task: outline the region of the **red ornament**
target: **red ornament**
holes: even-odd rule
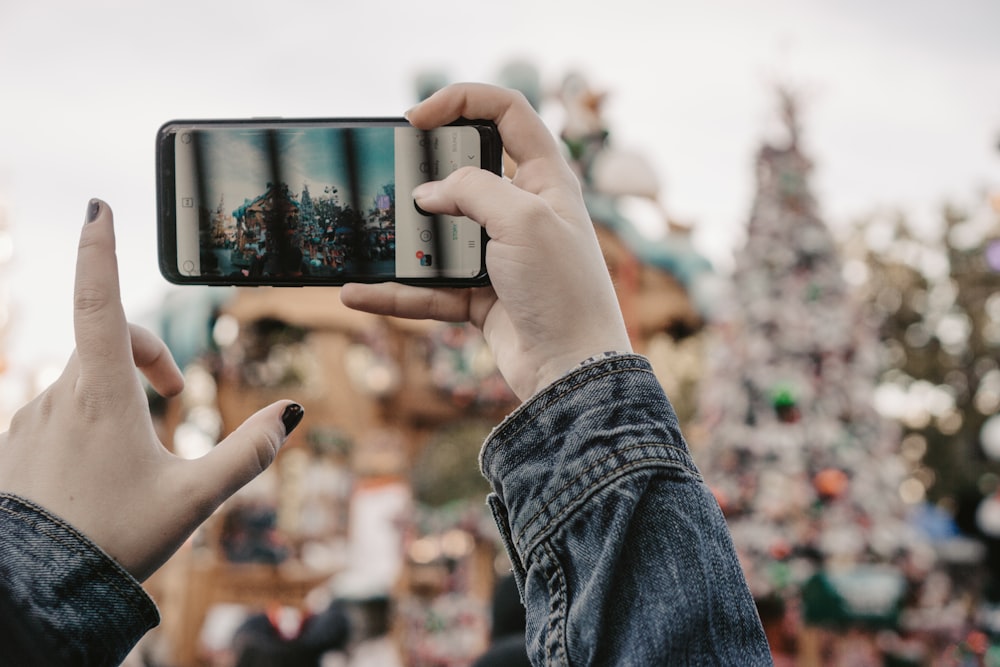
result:
[[[779,561],[788,558],[792,552],[792,547],[790,543],[785,540],[778,540],[769,546],[769,553],[772,558]]]
[[[818,472],[813,478],[813,484],[816,491],[821,498],[825,500],[830,500],[838,498],[843,495],[849,484],[849,477],[844,471],[834,468],[828,468]]]
[[[726,513],[730,506],[728,495],[722,490],[715,486],[710,485],[709,489],[723,513]]]

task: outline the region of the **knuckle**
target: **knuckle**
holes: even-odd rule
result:
[[[541,197],[528,197],[522,199],[520,205],[521,209],[519,212],[520,217],[531,220],[536,220],[551,217],[554,211],[548,201]]]
[[[479,168],[471,166],[464,166],[455,170],[446,180],[451,184],[463,189],[475,184],[478,180],[483,172],[483,170]]]
[[[55,402],[51,386],[40,394],[33,400],[16,411],[11,418],[9,426],[9,432],[14,435],[19,435],[30,431],[35,424],[48,424],[56,412]]]
[[[256,459],[255,458],[256,468],[253,470],[254,476],[261,473],[269,467],[274,461],[283,442],[284,438],[273,431],[267,431],[256,445],[255,449]]]
[[[511,89],[511,93],[513,98],[512,102],[513,102],[522,106],[532,107],[527,97],[521,90],[515,89]]]
[[[430,319],[447,322],[461,322],[469,320],[469,305],[466,291],[441,290],[431,293],[428,308]],[[466,299],[455,298],[460,296]]]
[[[107,291],[97,286],[79,285],[74,293],[74,307],[77,312],[86,314],[101,311],[110,301],[110,296]]]

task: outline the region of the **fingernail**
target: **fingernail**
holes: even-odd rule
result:
[[[101,209],[101,203],[99,199],[94,198],[89,201],[85,219],[85,224],[88,224],[96,220],[100,213]]]
[[[413,110],[416,107],[412,107],[403,113],[403,117],[408,121],[410,121],[410,115]]]
[[[298,425],[301,421],[304,415],[304,411],[301,405],[294,403],[287,406],[284,411],[281,418],[285,428],[286,436],[290,434]]]
[[[435,193],[437,189],[437,181],[429,181],[416,186],[412,192],[413,199],[420,199],[432,197]]]

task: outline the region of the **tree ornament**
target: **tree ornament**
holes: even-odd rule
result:
[[[984,499],[979,505],[976,512],[976,523],[982,533],[991,538],[1000,538],[1000,493],[997,493]]]
[[[786,559],[792,554],[792,545],[786,540],[782,539],[778,539],[769,546],[769,554],[774,560],[781,561]]]
[[[995,272],[1000,272],[1000,239],[996,239],[989,242],[984,252],[984,256],[989,267]]]
[[[982,450],[989,459],[995,461],[1000,461],[1000,414],[989,417],[983,424],[980,431],[980,439]]]
[[[727,493],[716,485],[711,485],[709,489],[724,514],[731,510],[731,502]]]
[[[801,420],[801,414],[794,389],[789,385],[779,385],[772,393],[772,405],[780,421],[787,423],[795,423]]]
[[[833,500],[842,496],[847,489],[850,481],[848,475],[842,470],[834,468],[828,468],[818,472],[813,478],[813,485],[818,495],[825,500]]]

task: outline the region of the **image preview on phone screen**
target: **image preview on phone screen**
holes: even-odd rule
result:
[[[482,275],[482,230],[478,224],[464,217],[423,215],[409,195],[418,183],[442,178],[464,165],[480,166],[480,134],[474,126],[455,125],[424,132],[407,125],[383,125],[368,127],[331,127],[318,122],[314,125],[178,127],[174,135],[177,263],[180,275],[197,278],[215,277],[231,283],[281,281],[305,284],[367,279],[426,278],[467,279]]]

